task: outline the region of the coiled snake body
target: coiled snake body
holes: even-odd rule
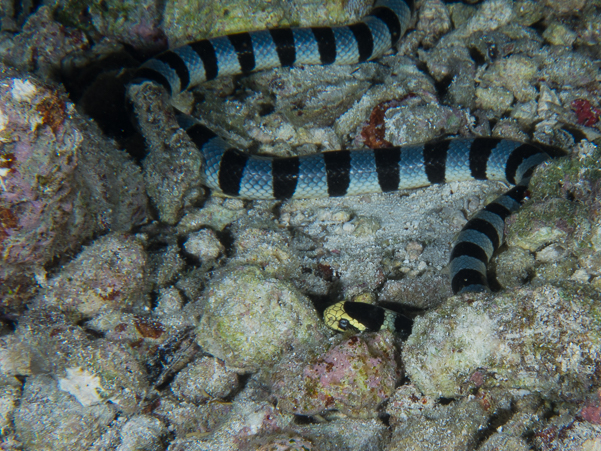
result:
[[[481,210],[465,225],[454,244],[450,261],[451,284],[454,293],[488,290],[487,265],[493,254],[502,243],[505,218],[519,208],[524,199],[529,179],[535,167],[550,157],[542,146],[495,138],[451,139],[424,144],[373,150],[333,151],[308,156],[283,158],[252,156],[230,147],[210,130],[192,118],[181,114],[180,122],[205,159],[205,184],[216,192],[229,196],[253,199],[278,199],[338,196],[385,192],[453,181],[476,180],[500,180],[516,186]],[[243,33],[203,40],[167,51],[148,61],[137,70],[133,83],[154,82],[162,86],[172,95],[219,76],[251,72],[275,67],[309,64],[353,64],[377,58],[397,43],[408,27],[413,10],[413,0],[378,0],[371,12],[358,23],[336,27],[285,28]],[[397,317],[388,311],[366,304],[350,307],[344,302],[333,305],[325,311],[324,318],[329,326],[339,330],[353,327],[360,330],[401,327]]]

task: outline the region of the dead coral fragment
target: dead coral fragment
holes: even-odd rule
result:
[[[144,300],[146,256],[141,245],[133,238],[118,234],[102,237],[84,249],[78,257],[70,263],[54,278],[50,280],[45,295],[37,299],[37,304],[46,306],[53,305],[65,312],[77,313],[83,317],[91,317],[103,310],[112,309],[121,310]],[[156,332],[150,332],[150,325],[141,320],[136,322],[136,327],[156,336]]]
[[[64,451],[91,449],[93,442],[98,439],[115,416],[115,410],[105,403],[85,406],[80,403],[77,398],[60,388],[55,380],[48,374],[28,377],[24,387],[20,406],[15,415],[15,428],[19,437],[26,449],[32,449]]]
[[[588,391],[596,379],[596,363],[601,347],[601,316],[599,310],[600,293],[575,286],[566,285],[561,288],[544,286],[533,291],[522,289],[506,292],[495,297],[469,294],[470,303],[466,303],[466,296],[456,298],[443,307],[416,320],[412,334],[406,344],[403,355],[407,372],[412,382],[426,395],[450,397],[463,396],[476,386],[485,388],[498,387],[509,389],[523,389],[536,392],[551,400],[579,398]],[[472,376],[479,373],[477,380]]]
[[[189,365],[177,374],[171,386],[171,390],[180,400],[198,404],[213,399],[225,398],[238,386],[238,378],[237,374],[227,369],[222,361],[213,357],[204,356]]]

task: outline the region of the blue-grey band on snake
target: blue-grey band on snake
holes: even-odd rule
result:
[[[487,266],[493,254],[503,243],[504,219],[518,209],[525,197],[529,179],[536,166],[549,158],[545,146],[494,138],[451,139],[422,144],[373,150],[333,151],[307,156],[286,158],[251,156],[230,146],[210,130],[183,113],[178,120],[204,157],[205,184],[215,192],[230,196],[252,199],[312,198],[386,192],[454,181],[479,180],[500,180],[516,186],[476,214],[463,228],[454,244],[450,261],[451,284],[454,293],[488,290]],[[148,61],[137,70],[133,83],[156,82],[173,95],[216,77],[251,72],[275,67],[311,64],[354,64],[378,58],[397,43],[408,27],[414,7],[413,0],[378,0],[370,13],[358,23],[335,27],[283,28],[243,33],[203,40],[167,51]],[[340,330],[350,326],[360,329],[379,329],[377,319],[367,323],[354,317],[364,313],[378,319],[382,314],[367,312],[378,307],[363,304],[359,313],[352,313],[340,303],[325,311],[327,325]]]

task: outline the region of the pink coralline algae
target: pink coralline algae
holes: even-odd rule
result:
[[[587,403],[582,409],[579,414],[581,418],[589,422],[597,425],[601,425],[601,390],[598,390],[595,399],[591,402]]]
[[[599,120],[601,116],[601,109],[599,108],[593,107],[589,101],[585,99],[577,99],[571,102],[571,107],[577,117],[578,124],[586,126],[592,126],[596,124]]]
[[[392,335],[386,332],[378,334],[368,334],[349,337],[331,348],[320,357],[305,364],[284,364],[282,373],[276,372],[278,381],[274,384],[275,395],[278,399],[278,406],[283,411],[298,414],[310,415],[334,409],[339,410],[349,416],[359,418],[367,418],[376,416],[379,405],[390,397],[394,391],[395,385],[400,376],[400,372],[396,362],[396,352]]]
[[[140,171],[123,152],[118,151],[99,131],[93,124],[81,118],[60,88],[40,82],[33,77],[23,77],[16,71],[5,69],[1,77],[0,92],[0,142],[4,143],[0,151],[0,253],[2,257],[0,268],[0,297],[4,308],[17,308],[34,293],[36,285],[33,276],[43,276],[43,265],[57,257],[78,250],[82,243],[97,233],[108,230],[128,230],[146,217],[146,197]]]

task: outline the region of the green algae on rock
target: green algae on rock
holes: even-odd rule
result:
[[[544,286],[534,289],[525,288],[508,291],[497,295],[475,294],[453,297],[448,303],[416,320],[412,334],[405,344],[403,357],[409,379],[427,396],[452,398],[466,395],[478,387],[490,388],[521,389],[539,393],[549,400],[578,399],[588,391],[596,379],[596,363],[601,347],[601,311],[599,305],[601,298],[599,292],[579,285],[565,284],[560,287]]]
[[[501,275],[499,279],[503,286],[516,286],[516,275],[521,274],[522,280],[531,279],[534,284],[557,283],[569,277],[586,282],[599,276],[599,263],[601,256],[598,245],[599,227],[601,223],[601,198],[599,194],[601,187],[601,169],[599,165],[599,151],[591,143],[583,142],[574,149],[574,158],[561,158],[548,163],[535,172],[530,184],[532,192],[531,199],[514,215],[506,220],[506,242],[509,247],[508,251],[497,258],[497,272]],[[509,259],[507,253],[514,255],[522,255],[520,259]],[[523,264],[516,264],[521,259]]]
[[[544,201],[531,204],[517,215],[511,223],[513,226],[507,236],[507,243],[511,246],[516,246],[533,252],[551,243],[564,243],[578,235],[586,234],[590,229],[590,225],[582,207],[566,199],[558,198],[551,198]]]
[[[287,0],[274,0],[267,2],[254,0],[250,1],[231,0],[216,2],[209,0],[196,1],[180,0],[166,2],[163,14],[163,26],[172,47],[203,38],[219,36],[231,33],[268,28],[288,26],[316,25],[328,18],[328,24],[337,23],[346,23],[360,16],[363,11],[372,4],[368,1],[356,1],[336,0],[324,2],[316,2],[312,0],[303,0],[291,2]]]
[[[223,360],[229,369],[242,373],[256,372],[265,364],[273,364],[289,349],[299,350],[319,348],[321,340],[328,336],[325,327],[315,311],[310,301],[289,284],[266,275],[261,269],[253,266],[231,266],[219,270],[210,283],[206,291],[206,304],[204,314],[197,330],[197,340],[204,350]]]

